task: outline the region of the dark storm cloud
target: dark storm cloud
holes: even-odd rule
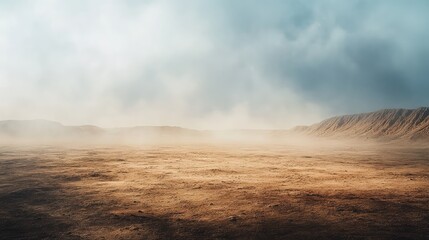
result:
[[[429,20],[426,16],[429,5],[426,1],[304,1],[280,1],[268,6],[258,8],[254,2],[240,9],[237,5],[228,10],[232,16],[229,20],[234,29],[229,31],[240,33],[245,36],[235,43],[239,49],[241,45],[258,45],[259,34],[276,33],[280,39],[280,44],[269,47],[255,56],[261,60],[258,66],[262,68],[266,74],[266,80],[282,86],[292,87],[299,95],[325,106],[332,112],[342,113],[374,110],[378,108],[395,107],[415,107],[429,104],[427,76],[429,69],[423,65],[428,62],[429,57],[425,40],[429,36],[427,28]]]
[[[428,24],[429,4],[425,1],[333,1],[294,1],[290,0],[254,1],[177,1],[4,1],[0,3],[0,90],[4,100],[0,105],[5,118],[45,118],[78,124],[84,122],[106,125],[165,124],[204,128],[245,127],[279,128],[314,122],[331,115],[375,110],[380,108],[415,107],[429,104],[429,69]]]

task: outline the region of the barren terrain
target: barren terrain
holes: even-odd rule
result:
[[[339,116],[333,117],[309,126],[301,126],[294,128],[295,131],[307,134],[313,136],[353,138],[388,139],[407,139],[420,140],[424,139],[429,140],[429,107],[422,107],[415,109],[385,109],[373,112]]]
[[[5,239],[429,239],[429,146],[425,144],[387,144],[363,143],[353,144],[312,146],[284,144],[219,144],[112,146],[42,146],[4,145],[0,147],[0,238]]]

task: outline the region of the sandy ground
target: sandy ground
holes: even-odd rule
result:
[[[265,144],[196,145],[188,145],[68,147],[52,146],[0,146],[0,239],[7,239],[429,239],[429,145],[386,145],[322,146],[317,147]]]

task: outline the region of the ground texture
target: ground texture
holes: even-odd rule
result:
[[[406,144],[374,144],[309,147],[305,146],[262,144],[199,145],[177,146],[106,146],[102,147],[16,146],[0,146],[0,239],[6,239],[429,239],[429,146]]]

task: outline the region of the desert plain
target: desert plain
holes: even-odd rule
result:
[[[380,142],[306,143],[292,143],[215,143],[116,145],[12,144],[1,144],[0,149],[0,239],[6,239],[429,239],[429,146],[425,143]]]

